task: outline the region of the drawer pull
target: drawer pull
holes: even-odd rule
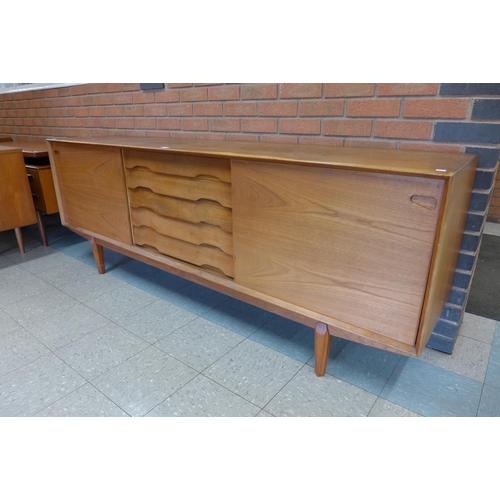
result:
[[[33,199],[36,199],[34,200],[38,199],[38,195],[33,193],[32,194]]]
[[[33,179],[33,175],[29,173],[28,172],[27,176],[30,181],[34,180]]]
[[[425,196],[414,195],[410,198],[412,202],[429,210],[433,210],[437,207],[437,202],[436,198],[427,196]]]

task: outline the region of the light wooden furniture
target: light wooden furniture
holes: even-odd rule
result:
[[[126,138],[111,137],[91,139],[48,139],[62,223],[90,240],[100,274],[105,272],[103,246],[315,328],[316,374],[324,375],[332,335],[402,354],[418,356],[422,352],[450,293],[478,159],[473,155],[218,141]]]
[[[28,180],[26,176],[24,162],[21,149],[7,148],[0,145],[0,232],[14,228],[18,245],[21,253],[25,253],[21,227],[33,224],[37,221],[35,210],[29,186]]]
[[[23,154],[26,166],[26,170],[36,211],[38,224],[43,245],[48,247],[48,241],[45,226],[43,219],[43,215],[53,214],[59,212],[57,201],[49,158],[48,151],[48,146],[46,142],[13,141],[2,145],[22,149]]]

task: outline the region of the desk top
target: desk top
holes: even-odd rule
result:
[[[7,147],[11,148],[22,149],[23,155],[24,157],[35,158],[48,158],[48,146],[46,142],[11,141],[13,142],[3,142],[1,147]]]
[[[4,147],[4,143],[0,144],[0,154],[6,154],[11,153],[15,151],[19,151],[20,153],[21,149],[18,147]]]

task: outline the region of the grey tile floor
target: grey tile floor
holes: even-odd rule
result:
[[[182,416],[277,417],[293,416],[338,417],[500,416],[500,322],[467,313],[452,356],[428,349],[417,359],[404,357],[334,338],[326,377],[316,378],[313,368],[313,330],[107,250],[107,275],[97,275],[88,242],[59,225],[57,218],[46,217],[50,246],[43,248],[35,225],[24,229],[27,253],[19,254],[13,231],[0,232],[0,416],[151,417]],[[496,225],[485,229],[496,234]]]

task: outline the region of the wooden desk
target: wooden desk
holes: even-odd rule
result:
[[[24,226],[34,224],[37,219],[28,181],[26,175],[24,162],[21,149],[17,149],[0,146],[0,232],[14,228],[20,252],[25,253],[24,244],[21,229]]]
[[[11,141],[13,142],[2,143],[3,146],[17,148],[22,150],[27,172],[37,216],[39,228],[43,245],[48,247],[48,242],[45,227],[43,220],[43,215],[56,213],[59,212],[55,191],[48,151],[48,146],[46,142]]]
[[[316,375],[324,376],[332,335],[405,355],[420,356],[449,296],[457,262],[477,164],[477,156],[462,154],[224,141],[108,137],[80,139],[48,139],[62,223],[90,240],[99,273],[105,273],[103,246],[314,328]]]
[[[22,150],[23,155],[25,159],[32,159],[34,158],[39,159],[44,159],[46,163],[49,163],[48,147],[47,143],[42,141],[38,142],[20,141],[13,141],[9,144],[4,146],[19,148]]]

